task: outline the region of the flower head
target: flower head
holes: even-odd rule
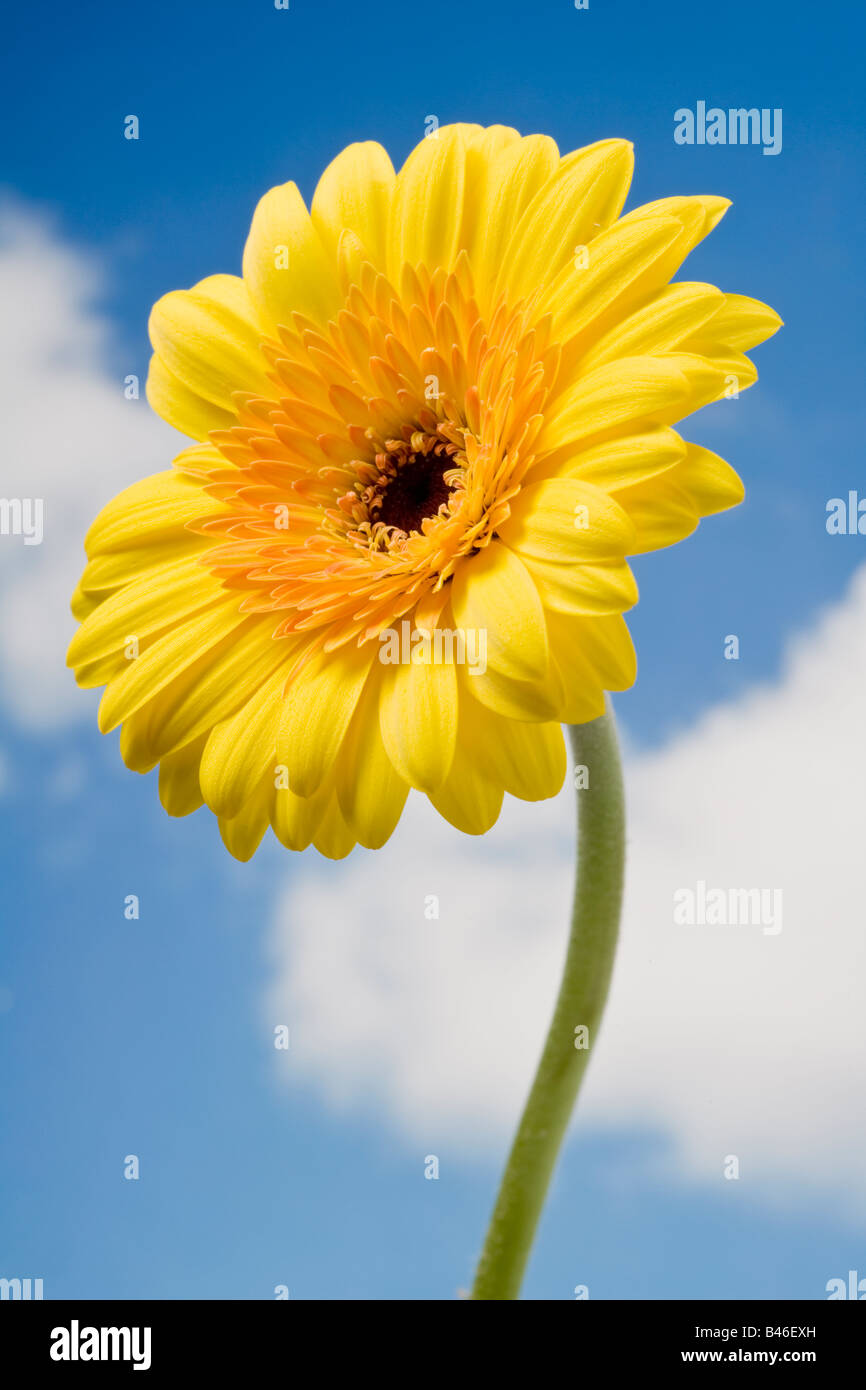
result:
[[[86,536],[88,563],[72,604],[81,624],[68,653],[81,686],[106,686],[98,715],[103,732],[121,725],[121,755],[138,772],[160,766],[160,797],[170,815],[210,806],[232,854],[248,859],[270,824],[283,844],[341,858],[357,843],[378,848],[392,833],[411,787],[426,793],[443,816],[468,833],[484,833],[497,818],[505,790],[529,801],[555,795],[566,772],[561,723],[590,721],[604,710],[604,692],[632,684],[636,660],[623,614],[638,598],[626,557],[681,540],[706,516],[741,500],[741,481],[722,459],[676,434],[672,423],[757,378],[743,351],[768,337],[781,322],[767,306],[701,283],[668,283],[687,255],[724,215],[727,200],[706,196],[669,198],[620,216],[632,174],[632,146],[610,139],[561,157],[552,139],[458,124],[435,132],[415,149],[398,175],[376,143],[351,145],[324,171],[309,211],[292,182],[267,192],[255,211],[239,277],[219,274],[163,297],[152,310],[148,399],[159,414],[195,441],[168,470],[131,486],[104,509]]]

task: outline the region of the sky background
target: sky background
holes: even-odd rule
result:
[[[635,141],[637,170],[628,206],[678,193],[724,193],[734,207],[680,273],[772,303],[787,327],[756,353],[760,384],[689,421],[683,433],[727,456],[747,482],[747,502],[677,547],[634,563],[642,598],[630,621],[640,659],[638,684],[616,702],[628,754],[631,860],[625,929],[609,1019],[529,1269],[525,1297],[568,1300],[584,1284],[593,1298],[822,1298],[827,1280],[866,1268],[863,1091],[863,708],[866,683],[866,536],[828,536],[826,501],[866,487],[864,464],[862,14],[846,3],[732,3],[720,8],[623,0],[407,4],[152,3],[22,8],[6,17],[0,182],[0,378],[4,431],[2,495],[45,498],[45,539],[39,547],[0,537],[0,813],[2,817],[0,1276],[43,1278],[46,1297],[270,1298],[283,1283],[294,1298],[450,1299],[469,1284],[503,1157],[541,1039],[564,942],[574,812],[567,795],[543,807],[513,805],[483,842],[465,839],[418,805],[386,849],[335,864],[268,843],[246,867],[228,858],[206,809],[179,823],[161,812],[154,778],[129,773],[62,664],[73,623],[66,610],[90,517],[130,480],[167,467],[182,441],[122,390],[126,375],[147,376],[147,314],[156,297],[218,271],[236,272],[253,207],[267,187],[294,178],[308,199],[323,168],[352,139],[379,139],[399,166],[433,115],[552,134],[563,151],[612,135]],[[674,931],[669,918],[674,886],[711,881],[784,887],[786,924],[778,937]],[[674,144],[674,111],[697,103],[783,109],[783,151]],[[441,897],[440,922],[424,920],[426,894]],[[740,636],[740,661],[722,659],[728,633]],[[141,1179],[124,1180],[125,1155],[139,1155]],[[739,1155],[741,1179],[722,1178],[726,1155]],[[272,1047],[278,1023],[292,1032],[289,1052]],[[140,117],[140,140],[122,138],[127,114]],[[135,893],[142,915],[127,922],[123,899]],[[428,1154],[439,1157],[439,1180],[424,1180]]]

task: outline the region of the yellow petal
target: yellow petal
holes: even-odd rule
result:
[[[140,639],[167,625],[175,623],[224,597],[225,592],[220,582],[201,565],[194,555],[164,564],[107,598],[82,624],[69,645],[67,664],[74,667],[121,651],[133,636]]]
[[[269,808],[274,793],[271,779],[264,778],[254,794],[239,813],[231,819],[221,817],[218,822],[220,835],[226,847],[235,859],[246,863],[256,851],[268,827],[269,821]]]
[[[381,145],[371,141],[348,145],[329,165],[319,181],[311,206],[312,222],[327,253],[336,258],[342,232],[347,229],[358,237],[368,257],[378,269],[384,269],[389,207],[396,181],[396,177],[390,158]]]
[[[607,140],[574,152],[563,160],[559,169],[535,197],[518,224],[505,251],[496,287],[497,292],[504,291],[513,299],[529,295],[540,286],[551,283],[566,264],[573,262],[576,247],[586,244],[617,217],[626,198],[633,170],[633,149],[629,141]]]
[[[632,423],[671,424],[722,398],[729,383],[727,377],[736,373],[739,388],[744,389],[756,379],[757,373],[749,360],[741,355],[722,358],[708,352],[687,352],[680,351],[619,360],[598,367],[568,396],[561,399],[552,413],[550,426],[542,430],[545,445],[549,439],[571,447],[577,438],[595,443],[620,433]]]
[[[227,512],[225,508],[204,492],[200,482],[173,468],[143,479],[126,488],[102,509],[91,525],[85,537],[85,548],[89,557],[108,552],[118,552],[168,541],[175,543],[188,521]]]
[[[632,529],[624,510],[603,490],[576,478],[557,477],[530,484],[522,489],[512,505],[511,515],[498,529],[502,541],[523,557],[566,564],[620,557],[628,552],[633,539]]]
[[[456,672],[453,662],[427,663],[412,661],[385,666],[381,680],[379,711],[381,733],[385,749],[396,771],[406,783],[429,794],[441,786],[450,771],[456,744],[458,702]]]
[[[128,669],[134,649],[130,643],[122,650],[75,667],[75,680],[80,687],[87,689],[108,684]],[[159,639],[161,632],[139,639],[138,646],[139,655],[144,653]]]
[[[211,431],[231,429],[237,422],[235,414],[228,409],[222,409],[197,394],[189,388],[155,354],[151,357],[146,385],[146,396],[153,410],[164,420],[185,435],[195,440],[206,440]]]
[[[578,381],[560,397],[546,419],[538,440],[538,452],[574,446],[585,439],[624,427],[631,422],[656,419],[664,412],[685,410],[691,391],[690,383],[675,355],[647,356],[630,357],[601,365]]]
[[[430,800],[435,809],[451,824],[464,833],[479,835],[486,833],[498,818],[503,800],[503,790],[481,774],[476,764],[469,756],[463,757],[458,754],[448,777],[440,788],[430,795]]]
[[[275,834],[285,848],[300,852],[309,846],[333,795],[333,788],[329,779],[311,798],[299,797],[281,782],[275,789],[270,808],[270,821]]]
[[[209,544],[205,538],[181,529],[171,543],[159,542],[151,546],[142,546],[119,552],[101,554],[87,563],[80,582],[82,592],[103,601],[113,592],[163,568],[167,562],[200,553]]]
[[[552,674],[553,659],[551,653],[551,660],[543,678],[535,681],[517,681],[488,666],[487,671],[474,670],[471,675],[471,690],[474,697],[487,709],[506,718],[522,721],[543,722],[562,719],[562,692]]]
[[[202,281],[189,291],[174,291],[163,296],[153,307],[149,321],[149,332],[154,351],[170,372],[195,394],[227,413],[233,413],[232,393],[238,390],[268,397],[274,390],[265,373],[266,362],[259,349],[263,337],[243,280],[229,275],[216,275]]]
[[[459,628],[485,636],[487,662],[497,670],[517,680],[531,680],[543,675],[547,666],[547,643],[543,609],[533,581],[517,555],[506,546],[494,541],[475,555],[463,559],[454,576],[452,598],[453,615]]]
[[[488,236],[491,222],[499,213],[502,185],[501,178],[503,166],[501,156],[510,154],[511,159],[518,157],[521,138],[517,131],[509,127],[496,125],[478,130],[467,138],[464,209],[461,244],[467,252],[476,277],[482,268],[483,248]],[[551,171],[558,166],[558,151],[551,164]]]
[[[752,363],[740,354],[735,354],[731,357],[722,357],[705,353],[681,352],[659,353],[655,360],[669,365],[672,370],[680,370],[688,384],[688,394],[684,402],[660,411],[660,422],[671,424],[722,398],[725,393],[727,375],[738,371],[738,389],[744,389],[757,379],[757,373]]]
[[[714,195],[693,195],[665,198],[637,207],[621,219],[621,225],[661,217],[673,217],[681,222],[682,236],[654,266],[653,279],[655,287],[660,287],[674,275],[688,255],[718,224],[730,206],[730,200]]]
[[[356,838],[352,830],[347,824],[341,812],[336,795],[333,791],[313,834],[313,843],[320,853],[333,860],[342,860],[356,845]]]
[[[162,760],[159,766],[158,790],[161,803],[168,814],[174,817],[183,817],[192,813],[203,804],[199,778],[199,766],[205,738],[201,737]]]
[[[287,766],[290,788],[299,795],[310,796],[317,790],[334,764],[375,656],[374,645],[369,643],[361,647],[344,646],[333,652],[320,652],[295,676],[286,692],[284,707],[277,743],[279,761]]]
[[[628,297],[633,302],[637,293],[646,297],[665,286],[679,270],[689,253],[715,227],[730,205],[729,200],[709,195],[700,195],[689,197],[677,197],[659,200],[636,208],[618,220],[617,229],[622,233],[638,224],[648,224],[672,218],[679,222],[681,229],[680,235],[655,259],[645,268]],[[603,321],[604,331],[613,326],[611,322]],[[563,360],[568,363],[567,352]]]
[[[685,460],[673,471],[672,478],[688,495],[691,502],[702,518],[738,505],[743,499],[745,491],[742,481],[732,467],[724,460],[710,450],[689,443]]]
[[[704,330],[704,336],[735,350],[744,351],[759,345],[775,333],[782,325],[782,319],[773,309],[757,300],[734,294],[725,294],[723,303]]]
[[[294,649],[289,639],[273,639],[271,615],[247,619],[216,647],[200,656],[184,673],[124,722],[124,731],[128,731],[128,750],[137,763],[147,763],[159,759],[230,717],[244,701],[247,691],[254,689],[291,661]]]
[[[107,733],[165,688],[206,653],[239,627],[245,619],[238,611],[238,597],[233,593],[213,608],[173,627],[136,656],[125,663],[125,670],[109,683],[100,703],[98,722],[101,733]]]
[[[583,359],[583,369],[588,370],[601,363],[623,357],[674,349],[695,333],[718,312],[724,301],[723,293],[711,285],[685,282],[667,286],[653,295],[649,302],[623,319],[594,344]]]
[[[563,689],[566,709],[563,717],[567,723],[585,722],[604,713],[604,690],[624,690],[632,685],[636,677],[636,656],[627,624],[621,616],[578,618],[557,614],[549,617],[554,664]]]
[[[460,239],[464,200],[467,140],[478,128],[459,125],[439,127],[417,145],[398,174],[391,209],[388,239],[388,265],[391,278],[396,281],[403,263],[425,265],[431,271],[438,267],[452,269],[461,248]]]
[[[160,754],[154,752],[149,742],[141,734],[148,718],[149,707],[147,706],[138,711],[122,724],[120,732],[119,749],[123,761],[129,769],[141,773],[150,772],[160,760]],[[183,746],[183,742],[179,742],[173,751],[177,751]]]
[[[473,678],[462,674],[460,686],[460,708],[461,728],[458,757],[465,746],[467,756],[477,764],[480,774],[490,783],[523,800],[536,801],[556,795],[562,786],[566,769],[566,751],[559,723],[534,723],[503,718],[478,703],[472,694]]]
[[[576,453],[566,448],[546,457],[531,473],[533,481],[552,476],[574,478],[609,492],[631,485],[668,470],[684,459],[686,451],[685,443],[675,431],[663,426],[655,426],[639,432],[622,434]]]
[[[543,300],[543,307],[553,312],[556,335],[564,345],[574,338],[580,339],[582,354],[586,340],[593,341],[612,324],[619,324],[634,301],[639,298],[648,272],[681,234],[681,224],[674,218],[660,218],[625,224],[620,222],[602,232],[587,246],[579,247],[559,274]],[[623,352],[616,355],[636,355],[646,349],[636,348],[633,354]]]
[[[522,800],[533,801],[547,799],[558,794],[563,784],[567,768],[567,754],[561,726],[557,723],[531,723],[505,720],[501,738],[485,744],[484,752],[480,760],[482,769],[496,780],[501,779],[506,791]]]
[[[481,294],[482,307],[489,308],[492,288],[501,268],[506,249],[523,214],[536,196],[548,183],[560,166],[559,151],[554,141],[547,136],[533,135],[507,145],[494,158],[481,188],[477,192],[474,180],[470,185],[467,198],[471,211],[472,229],[468,239],[474,275]],[[476,166],[470,159],[470,170]]]
[[[697,337],[689,340],[688,350],[697,357],[703,359],[708,365],[723,381],[723,385],[718,394],[718,398],[725,397],[735,399],[737,394],[749,388],[758,380],[758,372],[753,362],[743,354],[719,345],[708,339]],[[708,399],[717,399],[708,392]],[[690,409],[698,408],[693,405]]]
[[[585,564],[566,564],[526,558],[525,563],[534,581],[544,608],[570,614],[587,616],[621,612],[633,606],[638,600],[637,586],[628,564],[623,561],[595,565]]]
[[[216,726],[207,737],[201,761],[200,781],[204,800],[215,813],[230,818],[238,813],[254,793],[261,780],[269,773],[276,779],[277,756],[276,741],[283,704],[283,694],[287,671],[282,667],[260,686],[233,716]]]
[[[338,312],[341,302],[335,264],[328,257],[296,185],[290,182],[270,190],[258,203],[243,254],[243,277],[262,324],[273,335],[280,325],[292,328],[292,314],[297,312],[323,324]]]
[[[618,499],[628,513],[635,527],[635,540],[630,554],[639,554],[675,544],[692,533],[698,525],[699,514],[688,493],[674,478],[678,470],[630,488],[618,494]]]
[[[378,679],[371,678],[363,691],[338,758],[336,773],[336,789],[340,807],[345,821],[360,843],[370,849],[380,848],[390,837],[398,822],[409,791],[408,784],[398,776],[385,750],[380,731],[378,710],[379,692]]]
[[[85,591],[80,582],[79,582],[70,599],[70,610],[74,618],[80,623],[94,611],[100,601],[91,591]]]

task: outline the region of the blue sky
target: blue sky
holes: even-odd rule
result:
[[[558,3],[331,4],[292,0],[288,12],[257,4],[56,7],[13,14],[0,101],[8,128],[0,180],[17,207],[48,222],[51,240],[98,273],[97,306],[109,325],[98,363],[106,382],[146,372],[148,308],[159,295],[219,270],[236,271],[254,202],[271,185],[293,177],[308,197],[323,166],[351,139],[378,138],[399,163],[423,134],[425,117],[501,123],[554,135],[563,151],[614,134],[636,142],[636,175],[629,206],[673,193],[715,192],[733,199],[731,212],[682,272],[767,301],[781,312],[787,328],[756,354],[761,382],[739,400],[715,406],[685,431],[730,459],[747,482],[747,505],[707,524],[687,544],[636,563],[642,599],[631,621],[639,656],[639,683],[617,702],[630,747],[651,758],[712,708],[784,676],[786,644],[843,597],[865,555],[866,538],[826,535],[825,502],[865,483],[863,465],[863,141],[858,110],[863,17],[845,4],[735,3],[722,8],[592,0],[586,12]],[[207,811],[179,824],[162,815],[153,784],[122,769],[113,738],[100,738],[85,695],[78,718],[27,720],[15,701],[0,708],[5,928],[0,970],[5,1125],[0,1146],[0,1275],[44,1277],[46,1296],[266,1297],[282,1282],[296,1298],[448,1298],[469,1282],[504,1145],[472,1155],[432,1114],[426,1142],[368,1080],[341,1106],[307,1074],[276,1078],[267,995],[275,903],[295,882],[327,881],[330,902],[352,911],[349,870],[267,848],[247,867],[222,852]],[[565,1298],[581,1282],[597,1297],[820,1297],[826,1280],[866,1261],[862,1224],[820,1188],[789,1201],[699,1180],[668,1160],[664,1124],[618,1122],[579,1130],[564,1159],[525,1290],[530,1298]],[[783,152],[768,158],[756,147],[680,147],[673,142],[674,110],[697,103],[783,109]],[[741,661],[720,660],[723,634],[740,634]],[[4,572],[12,586],[27,582],[22,551]],[[440,1154],[440,1181],[422,1179],[425,1153]],[[123,1181],[125,1154],[141,1156],[140,1181]],[[45,361],[44,399],[49,410],[58,362]],[[141,140],[123,140],[123,118],[139,115]],[[124,920],[123,898],[140,895],[141,919]],[[471,863],[451,890],[471,892]],[[382,855],[383,892],[393,862]],[[140,471],[167,467],[169,452]]]

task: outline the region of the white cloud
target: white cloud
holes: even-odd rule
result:
[[[649,1127],[670,1140],[666,1160],[688,1179],[720,1185],[725,1156],[739,1156],[742,1187],[775,1201],[835,1201],[866,1215],[863,992],[866,927],[863,840],[866,743],[859,734],[866,677],[866,568],[843,601],[792,646],[780,683],[711,712],[659,752],[627,759],[630,855],[623,935],[608,1014],[579,1109],[584,1127]],[[511,802],[498,827],[480,841],[457,835],[419,800],[385,850],[328,867],[309,857],[296,866],[278,904],[274,934],[276,973],[267,1016],[292,1028],[286,1075],[311,1083],[339,1109],[375,1115],[424,1152],[502,1153],[526,1093],[558,982],[570,899],[573,820],[570,795],[533,807]],[[765,935],[759,927],[674,927],[673,893],[701,879],[711,886],[783,888],[782,933]],[[440,895],[440,921],[424,920],[425,894]]]
[[[92,703],[79,692],[64,665],[64,651],[75,626],[68,603],[83,566],[83,537],[93,516],[113,495],[135,479],[169,466],[180,445],[180,437],[153,416],[144,400],[124,400],[123,380],[131,369],[113,343],[109,327],[94,306],[102,278],[94,261],[61,241],[46,220],[19,204],[7,203],[0,207],[0,300],[4,307],[0,349],[0,379],[3,402],[3,444],[2,497],[43,500],[44,532],[42,544],[27,545],[21,536],[0,535],[0,579],[3,589],[0,641],[0,695],[11,714],[25,727],[52,728],[72,719],[93,716]]]

